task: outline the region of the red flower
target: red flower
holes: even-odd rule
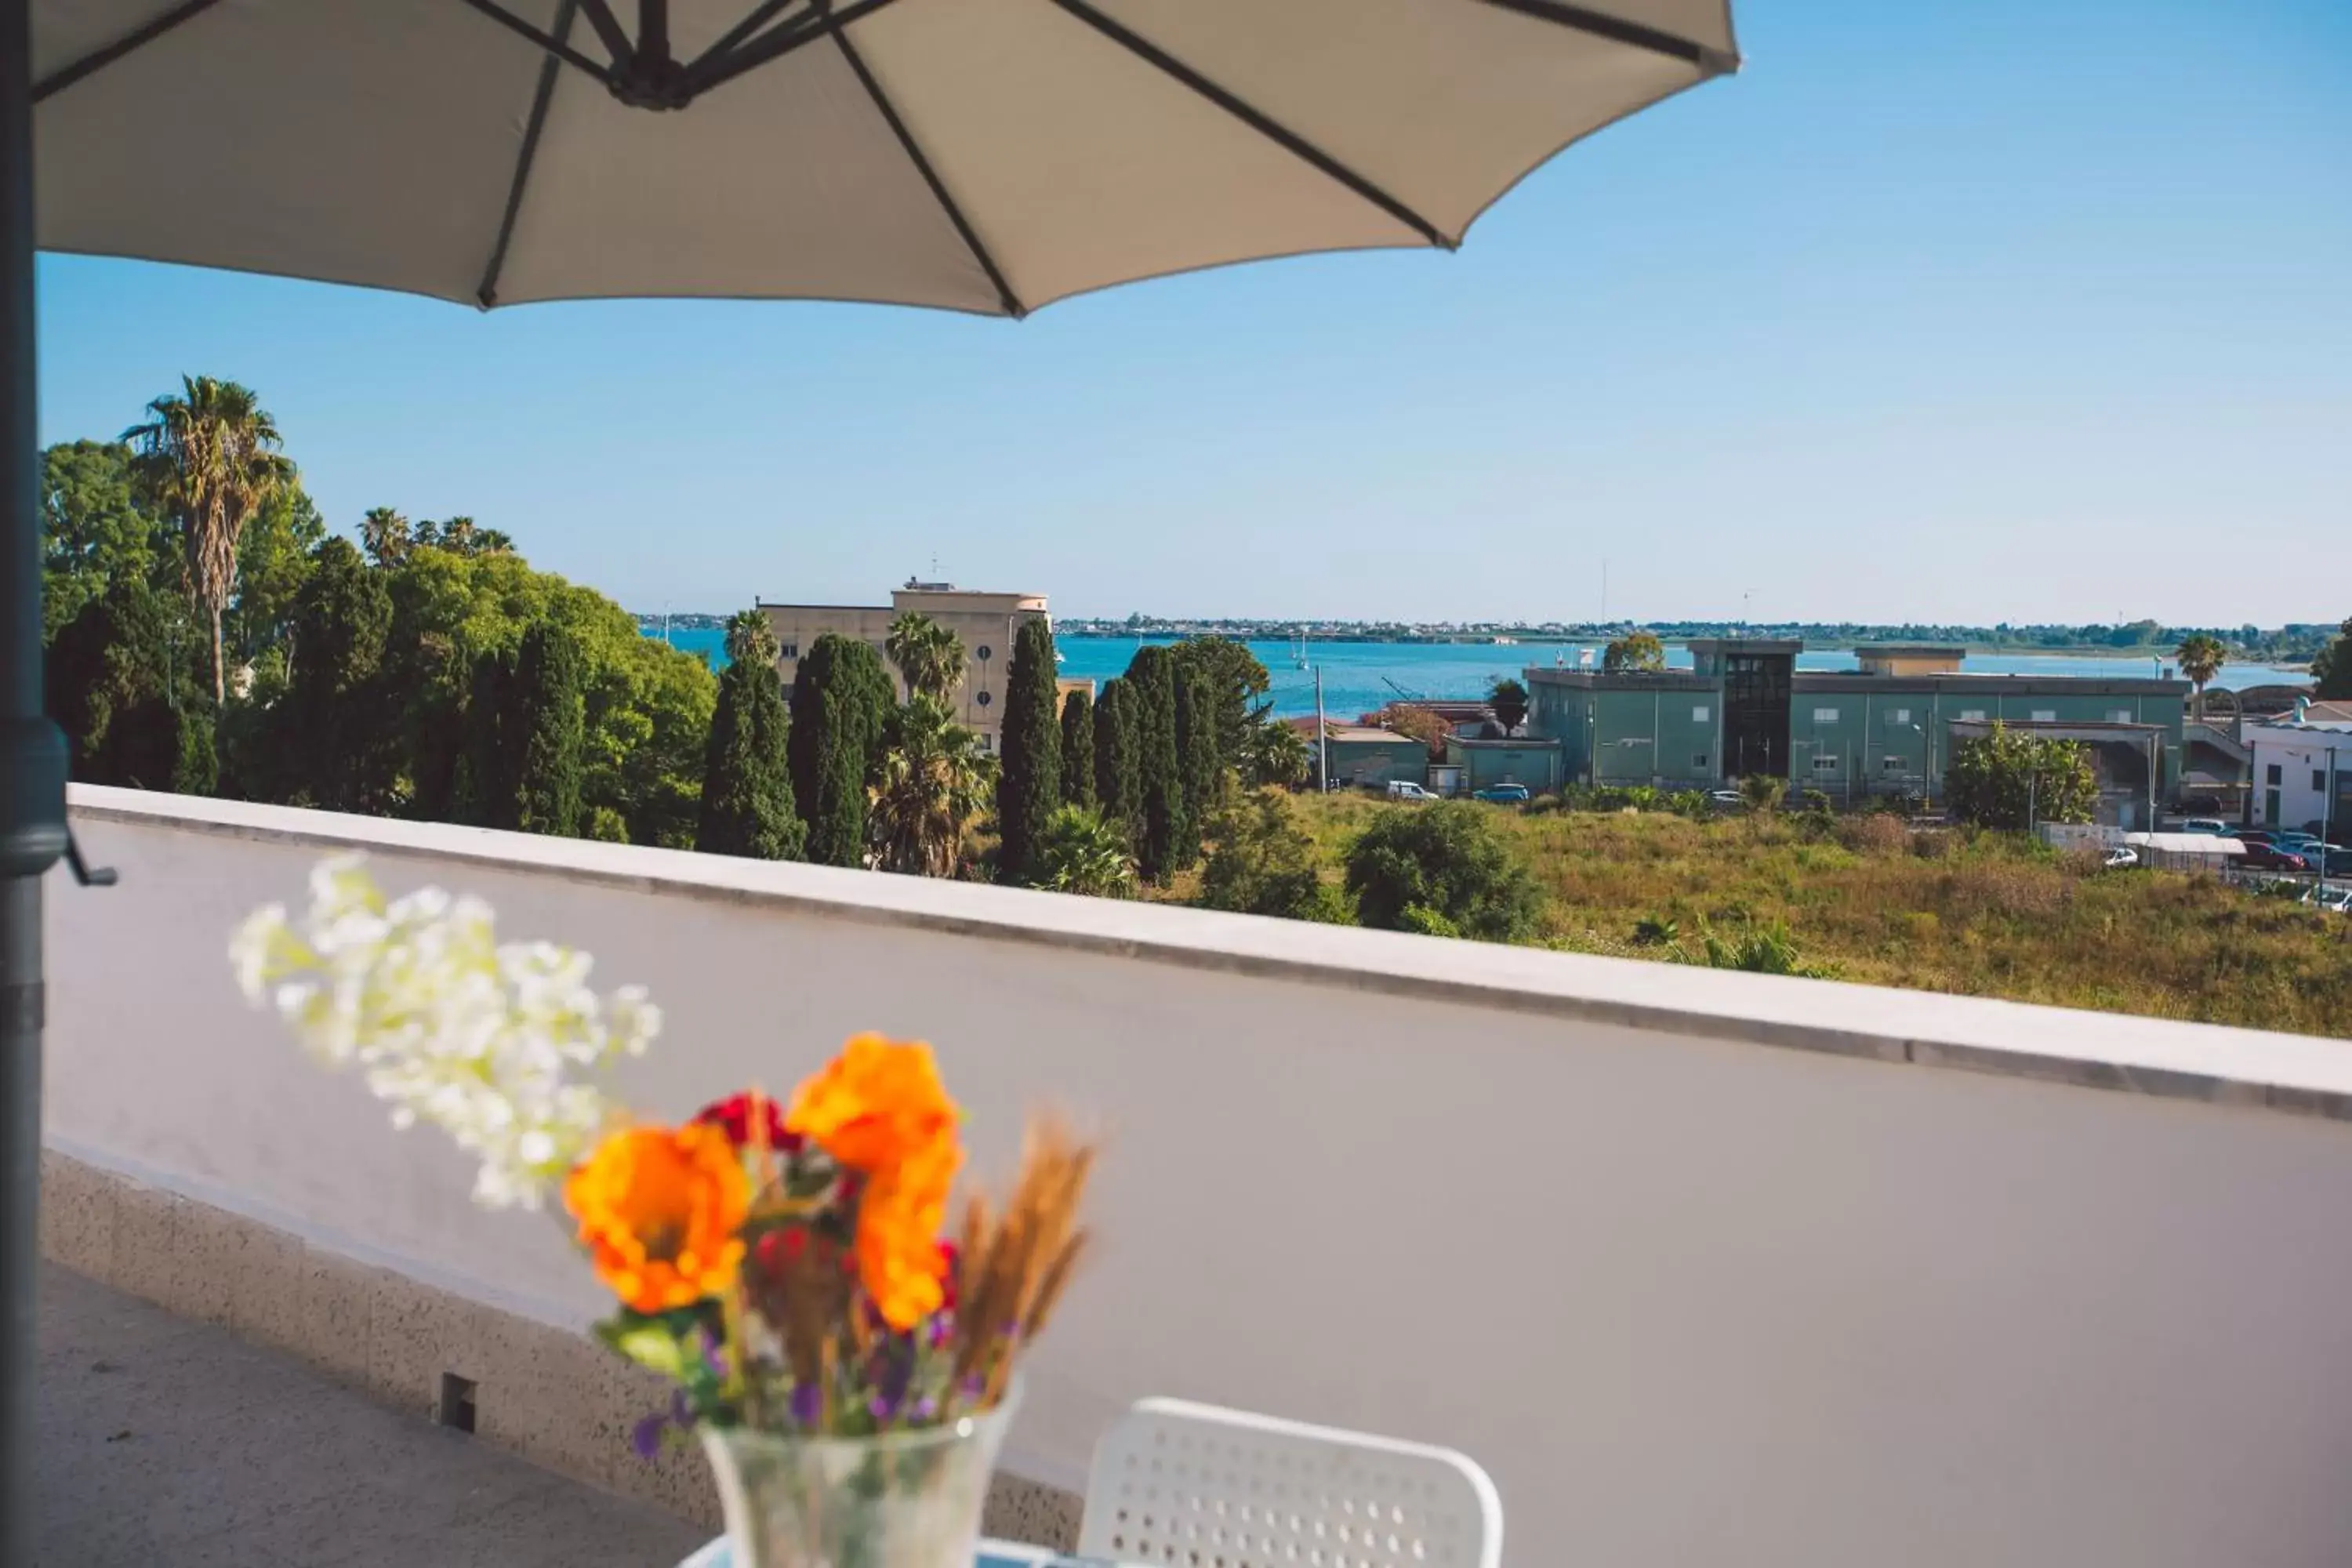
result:
[[[751,1105],[754,1097],[746,1091],[706,1106],[694,1119],[698,1122],[716,1124],[723,1129],[730,1142],[740,1149],[751,1142]],[[774,1099],[763,1095],[759,1098],[763,1113],[767,1147],[779,1153],[798,1152],[803,1144],[802,1137],[786,1130],[782,1108]]]
[[[952,1311],[958,1304],[960,1294],[960,1249],[954,1242],[942,1241],[938,1244],[941,1266],[942,1311]]]

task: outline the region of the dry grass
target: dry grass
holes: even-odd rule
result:
[[[1664,949],[1633,941],[1637,921],[1673,921],[1686,937],[1704,923],[1720,931],[1784,921],[1807,963],[1874,984],[2352,1037],[2352,920],[2239,891],[2209,876],[2100,871],[2090,858],[2055,855],[2015,836],[1915,832],[1888,817],[1842,819],[1826,837],[1791,818],[1690,820],[1669,816],[1529,812],[1495,807],[1493,824],[1522,854],[1549,897],[1541,940],[1561,949],[1656,958]],[[1302,818],[1335,869],[1348,840],[1379,811],[1408,809],[1361,797],[1302,798]]]

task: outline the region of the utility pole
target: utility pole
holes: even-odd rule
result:
[[[1328,735],[1326,731],[1321,673],[1319,664],[1314,667],[1317,731],[1318,752],[1318,789],[1327,794],[1329,790]]]

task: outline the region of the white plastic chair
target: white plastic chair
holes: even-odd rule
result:
[[[1091,1468],[1077,1554],[1115,1563],[1192,1568],[1500,1568],[1503,1514],[1497,1491],[1480,1466],[1457,1451],[1175,1400],[1147,1398],[1117,1420],[1097,1444]]]

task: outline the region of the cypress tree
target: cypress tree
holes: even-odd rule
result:
[[[541,621],[525,633],[518,661],[522,703],[523,745],[518,789],[519,825],[524,831],[575,837],[581,830],[585,721],[583,659],[577,641],[566,628],[551,621]]]
[[[490,651],[478,663],[467,721],[472,742],[471,780],[478,818],[491,827],[570,837],[579,833],[584,724],[582,665],[576,642],[562,626],[543,621],[531,624],[517,649]]]
[[[88,603],[60,628],[49,649],[44,675],[47,706],[70,745],[71,776],[79,781],[189,794],[209,794],[215,784],[209,693],[174,649],[196,650],[203,642],[195,628],[174,619],[175,605],[134,578],[124,578]]]
[[[1094,710],[1093,754],[1096,799],[1103,817],[1119,826],[1131,842],[1140,842],[1141,807],[1139,742],[1136,731],[1133,690],[1123,679],[1114,678],[1105,682]]]
[[[1178,667],[1175,687],[1178,762],[1184,811],[1181,828],[1173,847],[1177,868],[1189,868],[1199,860],[1202,837],[1217,798],[1222,764],[1218,741],[1218,701],[1213,685],[1205,675]]]
[[[1061,804],[1092,810],[1096,803],[1095,775],[1094,705],[1091,695],[1083,687],[1073,689],[1063,700],[1060,721]]]
[[[1145,646],[1132,658],[1126,678],[1134,700],[1142,828],[1139,855],[1142,875],[1155,881],[1162,880],[1181,864],[1177,849],[1185,827],[1183,789],[1177,748],[1174,663],[1165,647]]]
[[[735,616],[728,627],[729,667],[722,674],[707,751],[696,847],[698,851],[766,859],[800,859],[804,852],[806,830],[796,811],[787,756],[788,719],[781,680],[775,669],[777,645],[763,615],[752,610]]]
[[[316,552],[314,568],[297,595],[293,619],[293,658],[284,696],[269,711],[265,757],[253,758],[274,781],[287,795],[331,810],[370,812],[385,809],[399,771],[398,753],[383,722],[385,657],[394,618],[393,598],[381,572],[371,569],[347,541],[331,537]]]
[[[1000,841],[998,879],[1021,884],[1032,880],[1034,850],[1059,800],[1061,777],[1060,732],[1055,709],[1055,659],[1051,627],[1042,617],[1023,621],[1017,631],[1007,680],[997,802]]]
[[[828,632],[816,638],[800,662],[792,699],[787,755],[798,812],[806,824],[805,851],[812,862],[854,868],[864,866],[867,786],[879,757],[888,716],[895,707],[895,683],[873,648],[862,642]]]

